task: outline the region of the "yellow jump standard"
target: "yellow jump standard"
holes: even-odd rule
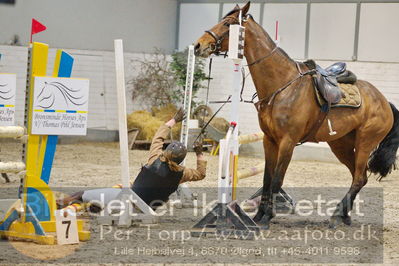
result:
[[[24,156],[26,165],[26,172],[24,180],[21,181],[22,189],[22,193],[19,200],[16,201],[7,212],[3,221],[0,221],[0,237],[5,238],[13,238],[29,240],[42,244],[46,244],[51,245],[56,243],[54,234],[47,234],[56,232],[55,217],[56,203],[54,195],[48,185],[58,136],[36,135],[31,135],[31,128],[33,108],[33,89],[35,76],[46,76],[48,53],[49,48],[47,44],[34,42],[29,49],[25,118],[25,125],[28,131],[28,140]],[[73,64],[73,58],[68,54],[62,50],[58,50],[56,56],[53,74],[54,77],[70,77]],[[90,232],[83,230],[84,224],[83,220],[78,220],[79,241],[87,241],[90,237]]]

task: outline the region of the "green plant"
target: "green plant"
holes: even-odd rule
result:
[[[155,49],[154,53],[150,55],[146,55],[141,59],[136,59],[132,60],[133,65],[136,65],[135,70],[136,76],[128,80],[127,84],[132,93],[132,100],[137,101],[148,106],[163,106],[171,103],[178,106],[182,105],[184,97],[184,89],[186,80],[187,58],[188,50],[181,52],[176,52],[171,55],[171,58],[159,49]],[[203,87],[203,81],[207,79],[203,70],[205,63],[203,58],[196,58],[194,76],[192,98],[193,96],[193,109],[196,105],[196,94],[199,89]]]
[[[179,102],[183,95],[183,93],[176,85],[176,79],[170,68],[170,60],[166,54],[160,49],[155,49],[154,53],[150,55],[144,55],[142,59],[135,59],[131,62],[134,66],[134,72],[137,73],[135,77],[129,79],[127,83],[128,87],[131,89],[132,95],[132,100],[136,101],[148,106],[162,106],[171,103],[175,104],[175,103]]]
[[[183,51],[173,53],[172,56],[173,61],[172,61],[170,66],[176,78],[176,82],[178,86],[185,87],[186,81],[188,52],[188,48]],[[205,59],[196,57],[195,62],[194,74],[192,95],[193,101],[193,109],[196,104],[196,94],[200,88],[204,88],[203,83],[204,80],[207,80],[207,77],[204,71]]]

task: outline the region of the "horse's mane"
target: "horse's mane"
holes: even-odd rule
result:
[[[248,15],[251,20],[261,29],[266,39],[267,38],[270,42],[275,42],[272,39],[263,27],[259,24],[253,19],[252,15]],[[295,63],[295,60],[292,59],[285,51],[285,50],[280,47],[279,46],[279,50],[281,53],[287,60],[292,62]]]
[[[262,26],[256,22],[251,14],[247,14],[245,15],[248,21],[248,19],[250,19],[261,29],[266,39],[267,38],[270,42],[274,42],[272,39]],[[280,46],[279,50],[284,57],[289,61],[295,63],[295,59],[294,61]],[[221,19],[224,19],[229,16],[239,11],[239,10],[234,9],[230,11]]]

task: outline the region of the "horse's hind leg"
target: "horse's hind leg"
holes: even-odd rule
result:
[[[371,152],[378,144],[384,137],[385,133],[376,134],[376,132],[370,132],[362,129],[358,129],[356,133],[355,150],[354,154],[355,156],[355,160],[353,177],[351,187],[342,200],[338,205],[331,218],[330,223],[330,227],[334,227],[338,224],[342,222],[349,225],[350,223],[350,218],[348,214],[352,209],[354,201],[358,193],[366,184],[368,180],[366,171],[367,167],[367,163]],[[373,139],[369,138],[372,134]]]
[[[341,163],[343,163],[349,170],[352,176],[352,180],[354,178],[355,170],[355,150],[354,152],[355,144],[355,136],[354,132],[353,132],[337,140],[328,143],[332,151]],[[340,215],[335,217],[335,223],[343,222],[348,225],[352,224],[351,223],[351,219],[347,212],[343,213]]]
[[[334,141],[328,142],[329,147],[330,146],[331,150],[340,162],[346,166],[349,170],[352,176],[353,177],[355,170],[355,150],[354,152],[355,144],[355,136],[354,131],[339,139]]]

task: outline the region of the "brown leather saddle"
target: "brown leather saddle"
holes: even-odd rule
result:
[[[326,102],[322,106],[316,121],[310,130],[300,142],[298,145],[302,144],[315,137],[315,135],[330,111],[331,105],[336,104],[344,97],[344,94],[339,87],[338,83],[343,83],[354,84],[357,80],[355,74],[348,70],[346,70],[346,63],[340,62],[335,63],[328,67],[324,69],[317,65],[314,60],[308,60],[303,63],[310,69],[313,78],[313,82],[315,87],[319,92]],[[337,133],[333,131],[330,120],[328,122],[330,133],[328,134],[333,135]]]
[[[324,69],[318,65],[313,60],[309,60],[304,62],[307,67],[312,70],[312,69],[316,70],[314,74],[312,74],[314,84],[329,106],[338,103],[344,95],[339,87],[338,83],[345,83],[354,84],[357,80],[355,74],[350,71],[346,69],[346,63],[340,62],[335,63],[328,67]]]

